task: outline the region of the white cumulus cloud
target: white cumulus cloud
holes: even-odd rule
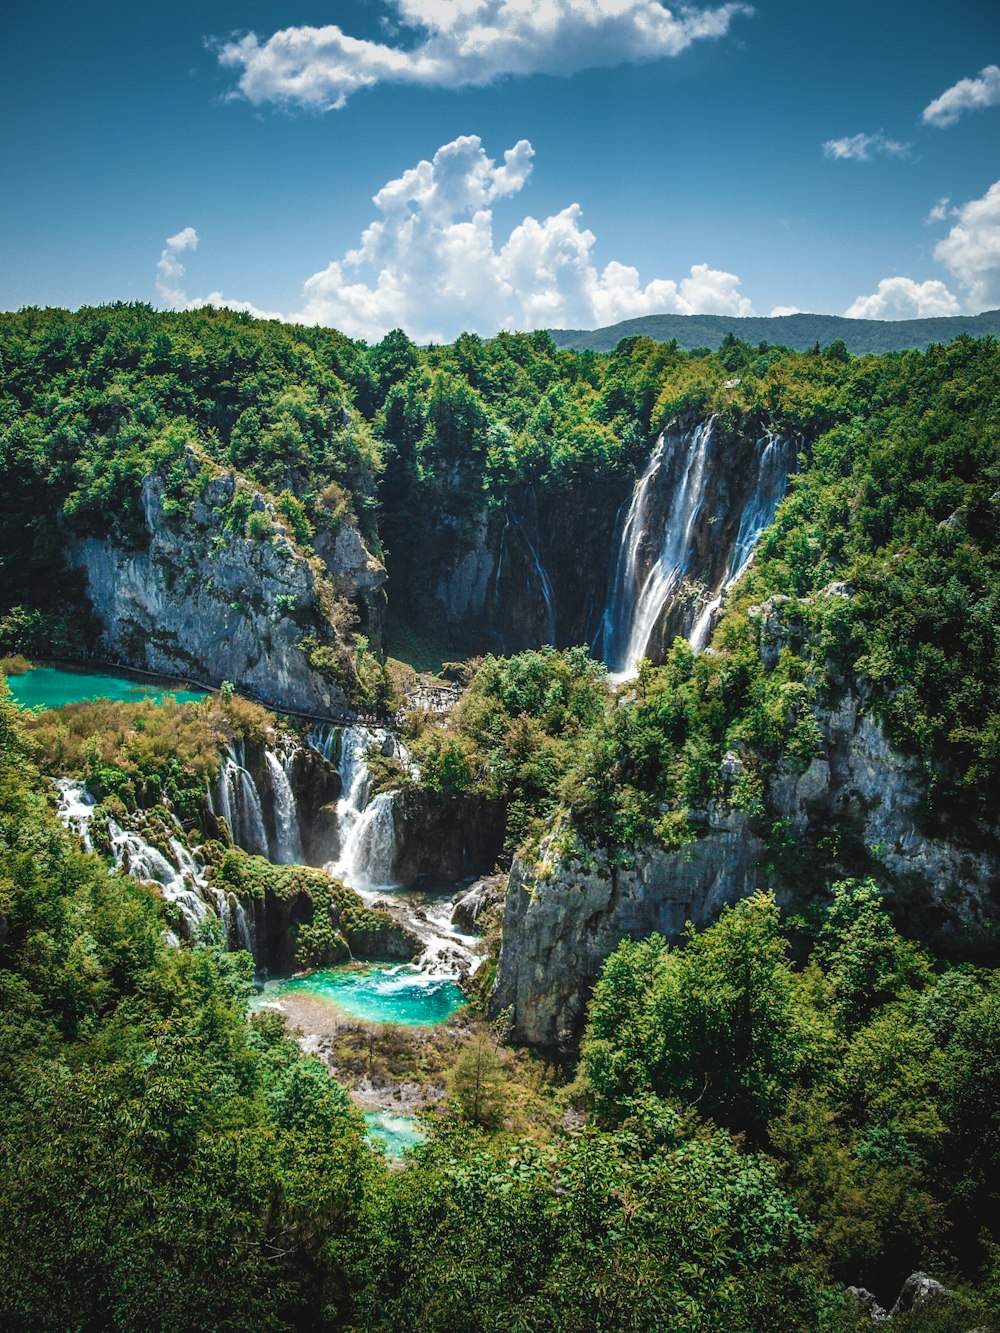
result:
[[[862,133],[826,141],[823,145],[823,152],[826,157],[836,160],[868,161],[879,155],[885,156],[904,157],[909,154],[911,145],[894,140],[886,136],[882,129],[872,134]]]
[[[189,226],[165,240],[165,247],[157,264],[156,286],[160,298],[167,307],[177,310],[199,309],[205,306],[216,306],[245,311],[259,318],[270,319],[284,318],[279,313],[261,310],[249,302],[227,299],[218,290],[206,296],[189,297],[183,288],[182,281],[186,272],[186,268],[180,257],[185,251],[198,249],[199,237],[196,228]]]
[[[526,139],[509,148],[500,164],[488,157],[478,136],[461,136],[381,188],[373,199],[378,214],[363,232],[358,245],[304,282],[304,307],[283,317],[300,323],[331,325],[352,336],[376,340],[398,325],[419,341],[447,341],[465,329],[490,336],[501,328],[594,327],[649,313],[693,313],[752,314],[751,301],[740,293],[738,276],[699,262],[680,280],[657,278],[643,284],[635,267],[614,260],[599,270],[593,259],[596,236],[583,225],[581,206],[577,202],[542,220],[527,215],[504,237],[495,237],[493,202],[521,191],[531,173],[534,151]],[[177,274],[167,300],[176,307],[222,304],[274,318],[246,303],[227,300],[218,293],[190,300],[177,286]]]
[[[979,110],[1000,104],[1000,66],[990,65],[980,71],[977,77],[962,79],[929,103],[922,113],[922,118],[925,123],[942,128],[954,125],[963,113],[972,110]]]
[[[847,317],[867,319],[900,319],[955,315],[960,313],[960,303],[941,280],[929,280],[919,283],[907,277],[899,276],[882,279],[875,293],[858,297],[844,313]]]
[[[582,224],[582,210],[576,202],[542,221],[527,215],[502,242],[494,236],[493,199],[520,191],[530,172],[534,149],[523,139],[505,154],[502,167],[488,158],[477,136],[463,136],[441,147],[435,155],[388,184],[373,198],[380,216],[365,229],[359,246],[305,282],[306,306],[297,318],[309,323],[332,324],[352,335],[375,339],[397,324],[420,340],[446,340],[464,329],[490,334],[502,327],[590,327],[653,312],[750,314],[750,301],[738,293],[738,277],[699,263],[679,282],[657,278],[643,285],[636,268],[613,260],[599,272],[593,260],[594,234]]]
[[[969,201],[956,210],[957,220],[947,236],[936,244],[934,258],[946,267],[966,290],[969,309],[976,311],[1000,306],[1000,180],[993,184],[982,198]]]
[[[179,285],[186,271],[180,257],[185,251],[197,249],[199,238],[195,228],[188,226],[166,240],[165,245],[157,265],[158,275],[156,284],[159,294],[165,303],[172,306],[183,304],[185,297]]]
[[[932,206],[925,221],[929,224],[942,221],[946,218],[950,201],[950,195],[944,195]]]
[[[399,26],[421,38],[393,45],[352,37],[336,25],[289,27],[262,41],[254,32],[217,44],[220,63],[238,72],[238,92],[255,105],[271,102],[319,111],[342,108],[353,92],[384,83],[440,87],[481,86],[503,76],[568,75],[586,69],[647,62],[681,53],[696,40],[725,36],[734,17],[754,13],[748,4],[734,1],[709,10],[683,5],[673,12],[658,0],[390,0]],[[388,23],[385,31],[398,33],[395,23]]]

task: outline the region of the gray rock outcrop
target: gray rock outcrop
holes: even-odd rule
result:
[[[185,516],[171,512],[165,480],[156,473],[144,479],[141,495],[143,545],[92,536],[71,538],[66,561],[86,575],[90,602],[103,627],[99,647],[104,654],[135,667],[217,683],[226,678],[275,706],[322,714],[346,712],[346,693],[313,670],[299,642],[309,633],[321,644],[337,645],[337,632],[329,617],[335,595],[318,560],[310,560],[290,538],[265,497],[249,488],[257,535],[243,536],[227,527],[227,511],[236,491],[248,485],[231,474],[214,475]],[[362,556],[364,549],[356,533],[345,543],[338,540],[335,553],[345,544],[343,578],[348,586],[363,575],[370,585],[380,576]]]
[[[710,814],[708,832],[698,841],[675,850],[641,849],[627,868],[613,863],[604,852],[559,856],[559,829],[543,840],[538,858],[529,865],[516,859],[510,874],[503,915],[503,940],[490,1008],[493,1015],[513,1006],[513,1038],[541,1047],[569,1047],[580,1033],[591,989],[603,962],[623,938],[640,938],[655,932],[676,938],[688,920],[702,926],[715,918],[724,906],[750,894],[759,884],[758,863],[764,848],[738,813],[716,809]]]
[[[583,1027],[587,1001],[603,962],[622,939],[643,937],[655,931],[676,939],[689,920],[699,927],[711,922],[726,905],[772,885],[762,844],[743,815],[719,802],[691,816],[702,828],[698,840],[672,852],[649,846],[637,849],[628,868],[612,865],[603,852],[561,854],[559,828],[543,841],[536,860],[513,863],[503,915],[503,934],[491,1012],[514,1006],[514,1038],[543,1047],[571,1046]],[[915,884],[938,909],[942,919],[960,925],[993,915],[1000,879],[1000,837],[994,829],[978,851],[927,833],[920,825],[925,788],[921,767],[890,744],[880,722],[856,690],[846,690],[838,704],[815,710],[822,750],[803,772],[780,767],[768,781],[768,804],[773,814],[787,820],[792,837],[806,845],[814,841],[831,818],[851,815],[855,839],[877,868],[890,893],[901,883]],[[742,774],[742,757],[731,751],[723,757],[719,779],[725,790]]]
[[[473,933],[481,928],[481,920],[504,902],[507,880],[505,875],[491,875],[478,880],[465,891],[456,896],[451,918],[454,928],[466,933]]]

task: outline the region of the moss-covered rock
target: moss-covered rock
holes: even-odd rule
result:
[[[420,941],[382,910],[367,908],[355,892],[323,871],[307,867],[275,865],[258,856],[252,856],[238,848],[228,848],[211,871],[214,883],[225,891],[235,893],[256,923],[256,965],[280,972],[318,968],[357,958],[411,960],[420,950]]]

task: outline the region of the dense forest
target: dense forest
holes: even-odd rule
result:
[[[77,777],[123,825],[193,832],[228,749],[297,734],[192,658],[190,675],[224,691],[200,704],[80,706],[25,717],[0,679],[0,1173],[6,1205],[0,1323],[18,1328],[289,1328],[475,1330],[859,1330],[873,1323],[867,1287],[888,1310],[911,1272],[924,1269],[948,1288],[893,1313],[894,1330],[1000,1329],[1000,1004],[996,873],[965,894],[912,872],[864,833],[864,809],[788,816],[780,794],[826,764],[828,719],[854,701],[911,787],[915,838],[952,849],[955,866],[995,866],[1000,765],[1000,346],[991,336],[855,357],[840,339],[804,350],[726,336],[715,352],[630,335],[606,352],[568,350],[543,331],[419,348],[398,330],[374,345],[214,309],[173,315],[123,306],[0,315],[0,651],[40,660],[100,660],[104,630],[71,547],[100,542],[129,557],[150,547],[151,477],[164,530],[201,547],[198,563],[166,570],[161,597],[183,604],[226,551],[281,551],[314,592],[225,590],[234,625],[255,613],[363,715],[398,719],[406,753],[372,745],[370,797],[395,791],[443,812],[500,811],[496,872],[535,866],[535,894],[568,863],[605,866],[612,885],[650,855],[688,861],[721,822],[759,848],[756,891],[674,936],[626,937],[602,964],[581,1029],[560,1050],[513,1051],[509,1016],[490,1003],[503,930],[495,917],[470,997],[469,1029],[421,1145],[398,1170],[369,1145],[360,1112],[320,1059],[304,1055],[276,1013],[250,1007],[254,965],[210,914],[178,945],[163,896],[83,848],[55,816],[50,778]],[[492,599],[502,602],[514,528],[530,573],[564,530],[537,517],[560,515],[582,550],[595,514],[612,535],[660,437],[708,420],[725,440],[793,440],[797,459],[776,514],[717,607],[706,652],[663,628],[633,677],[617,683],[588,643],[521,616],[519,650],[460,653],[418,603],[423,583],[454,587],[493,550]],[[231,894],[315,895],[329,928],[299,926],[300,967],[331,960],[386,928],[334,879],[246,854],[217,819],[201,851],[214,885]],[[455,702],[444,713],[412,704],[416,668],[426,669]],[[346,533],[369,559],[363,587],[341,557]],[[587,566],[550,562],[557,594]]]

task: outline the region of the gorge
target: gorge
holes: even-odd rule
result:
[[[76,1125],[61,1171],[94,1161],[96,1236],[111,1215],[132,1261],[150,1207],[161,1237],[195,1236],[186,1262],[205,1252],[219,1206],[274,1281],[295,1290],[299,1324],[323,1327],[318,1290],[344,1326],[371,1327],[378,1293],[416,1282],[412,1236],[437,1301],[442,1270],[493,1280],[514,1244],[526,1298],[587,1309],[598,1252],[577,1241],[596,1226],[631,1308],[649,1310],[633,1281],[628,1237],[678,1218],[668,1242],[640,1242],[666,1283],[693,1257],[697,1291],[749,1290],[783,1327],[855,1333],[848,1289],[862,1281],[882,1309],[921,1263],[958,1276],[964,1301],[986,1290],[995,1158],[979,1085],[992,1089],[1000,836],[996,820],[997,348],[969,341],[881,358],[726,342],[716,354],[628,338],[610,354],[561,352],[537,333],[419,348],[395,334],[376,345],[219,311],[168,315],[128,309],[6,318],[9,430],[0,459],[0,666],[22,710],[0,688],[0,974],[12,1084],[2,1105],[25,1151],[5,1162],[15,1202],[53,1174],[51,1144]],[[143,1168],[126,1198],[108,1166],[120,1143]],[[369,1146],[366,1126],[409,1154],[392,1168]],[[153,673],[141,690],[96,672]],[[704,1326],[744,1327],[738,1303]]]

